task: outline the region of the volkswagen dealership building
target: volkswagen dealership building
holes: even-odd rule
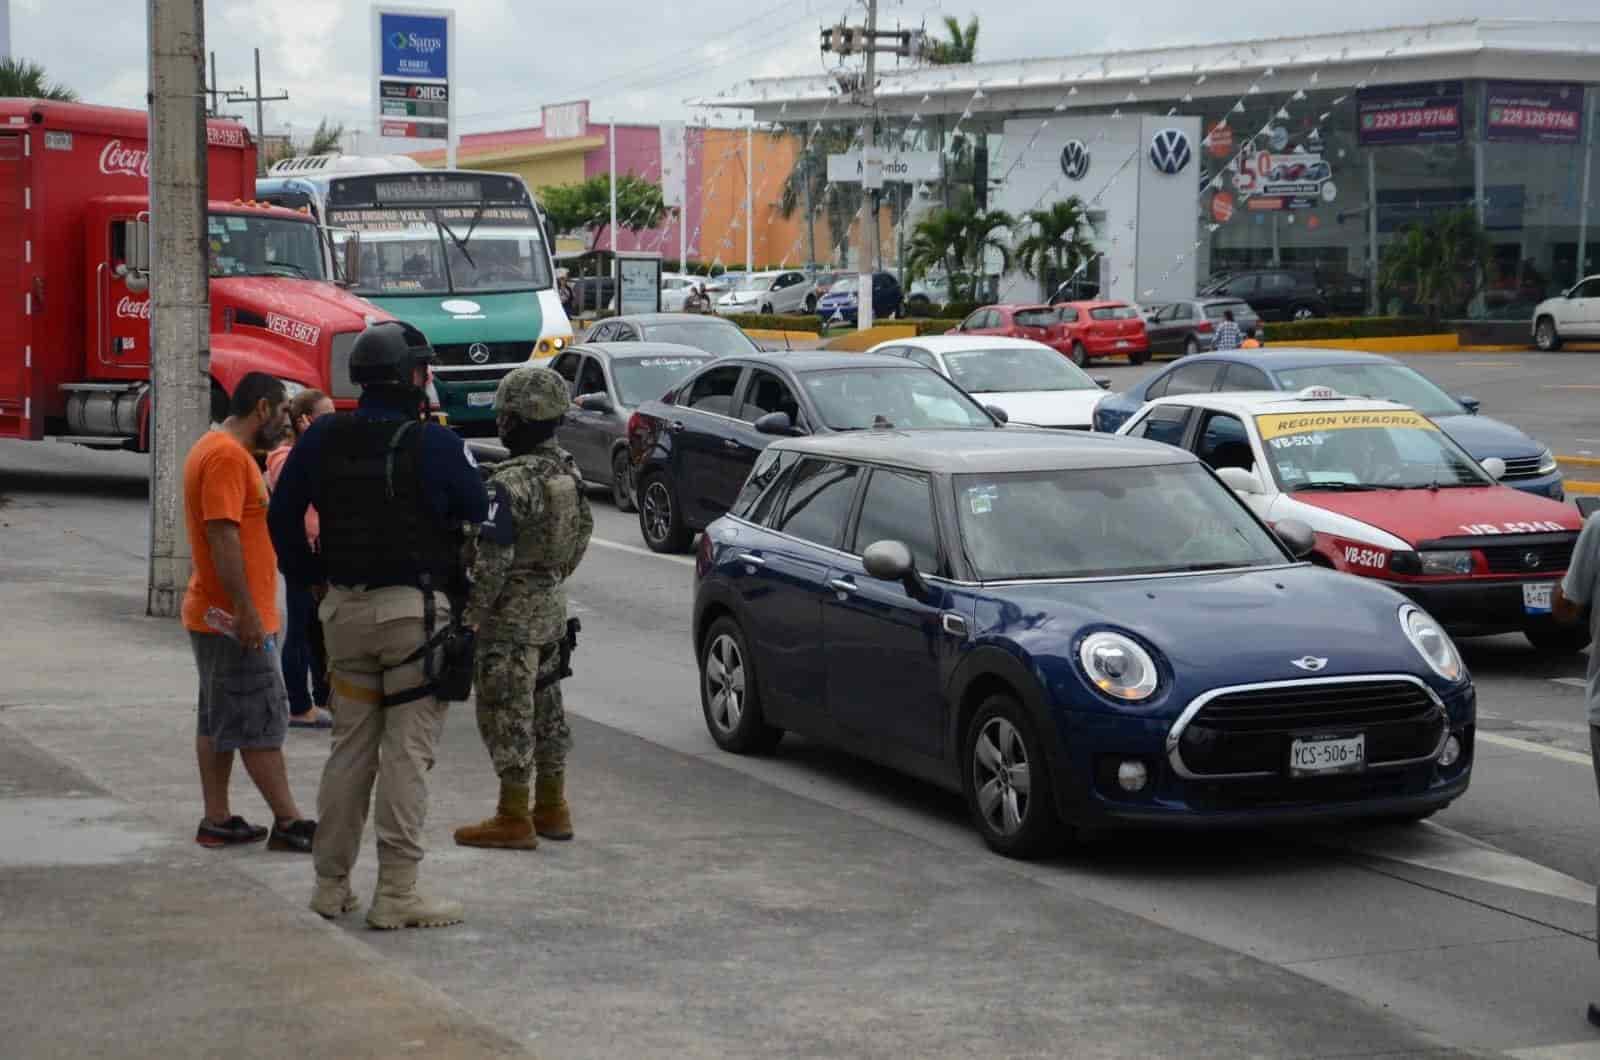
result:
[[[949,163],[955,143],[976,144],[986,203],[1018,214],[1074,194],[1088,202],[1095,217],[1100,284],[1113,297],[1147,300],[1185,295],[1216,273],[1268,265],[1313,270],[1380,311],[1373,279],[1383,248],[1409,225],[1451,208],[1475,210],[1495,245],[1489,292],[1475,312],[1490,318],[1526,320],[1535,302],[1600,269],[1600,190],[1595,169],[1597,111],[1600,107],[1600,21],[1466,20],[1357,32],[954,66],[886,68],[876,90],[882,145],[940,151]],[[750,81],[699,104],[714,109],[748,109],[761,122],[860,122],[866,113],[834,76]],[[1032,298],[1036,284],[1007,276],[1000,295]],[[925,187],[916,201],[937,203]]]

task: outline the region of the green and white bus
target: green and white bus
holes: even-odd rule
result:
[[[441,408],[452,426],[470,434],[494,433],[493,398],[499,380],[516,365],[553,356],[573,341],[573,328],[559,300],[547,229],[542,213],[520,176],[484,172],[431,170],[406,157],[365,158],[332,155],[295,158],[278,163],[257,184],[258,199],[293,208],[307,207],[330,234],[325,244],[329,274],[342,276],[356,294],[424,331],[439,355],[434,375]],[[356,396],[343,365],[333,365],[334,397]],[[358,239],[354,255],[346,250],[353,233]]]

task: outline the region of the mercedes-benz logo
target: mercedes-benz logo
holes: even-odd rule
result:
[[[1537,552],[1533,551],[1525,552],[1522,558],[1525,568],[1530,570],[1540,568],[1542,561],[1542,556]]]
[[[1074,181],[1082,181],[1089,171],[1091,159],[1088,148],[1082,140],[1075,139],[1067,142],[1063,148],[1060,157],[1060,165],[1064,175]]]
[[[487,364],[491,358],[491,351],[487,344],[480,342],[474,342],[469,347],[467,353],[468,358],[475,364]]]
[[[1291,664],[1305,671],[1312,672],[1319,672],[1326,668],[1329,660],[1326,658],[1310,656],[1309,655],[1299,659],[1291,660]]]
[[[1165,128],[1154,134],[1150,145],[1149,156],[1154,167],[1159,171],[1168,175],[1176,175],[1186,168],[1192,158],[1192,150],[1187,136],[1182,130],[1175,128]]]

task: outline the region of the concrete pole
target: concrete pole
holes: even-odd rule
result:
[[[1377,152],[1370,149],[1367,153],[1367,181],[1368,203],[1367,215],[1368,235],[1368,315],[1378,315],[1380,310],[1379,271],[1379,214],[1377,180],[1375,158]]]
[[[873,262],[877,239],[878,216],[874,189],[867,188],[865,161],[876,146],[876,118],[875,107],[877,0],[867,0],[866,35],[866,55],[862,101],[867,111],[863,142],[863,198],[858,269],[858,330],[865,330],[873,326]]]
[[[617,231],[618,217],[616,155],[616,129],[614,119],[609,122],[608,131],[609,163],[609,232],[611,249],[615,254],[620,245]]]
[[[185,457],[209,423],[209,281],[205,249],[208,176],[204,112],[204,0],[148,0],[150,130],[152,410],[147,614],[157,617],[177,617],[192,563],[184,516],[182,473]]]
[[[747,272],[754,273],[757,269],[754,257],[753,174],[754,169],[753,148],[753,123],[747,125],[746,163],[745,167],[746,183],[745,203],[746,223],[746,247],[745,262]]]
[[[266,155],[264,137],[264,110],[259,47],[254,50],[256,139],[258,176],[264,176],[266,172],[265,159]]]
[[[220,91],[218,87],[216,68],[216,57],[213,50],[209,55],[210,73],[210,89],[209,93],[211,101],[209,114],[213,117],[220,116]],[[0,0],[0,4],[6,1]]]

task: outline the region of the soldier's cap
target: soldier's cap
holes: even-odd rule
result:
[[[497,414],[514,414],[527,421],[545,421],[559,419],[571,402],[567,383],[559,374],[547,367],[528,365],[518,368],[507,374],[498,385],[494,407]]]

